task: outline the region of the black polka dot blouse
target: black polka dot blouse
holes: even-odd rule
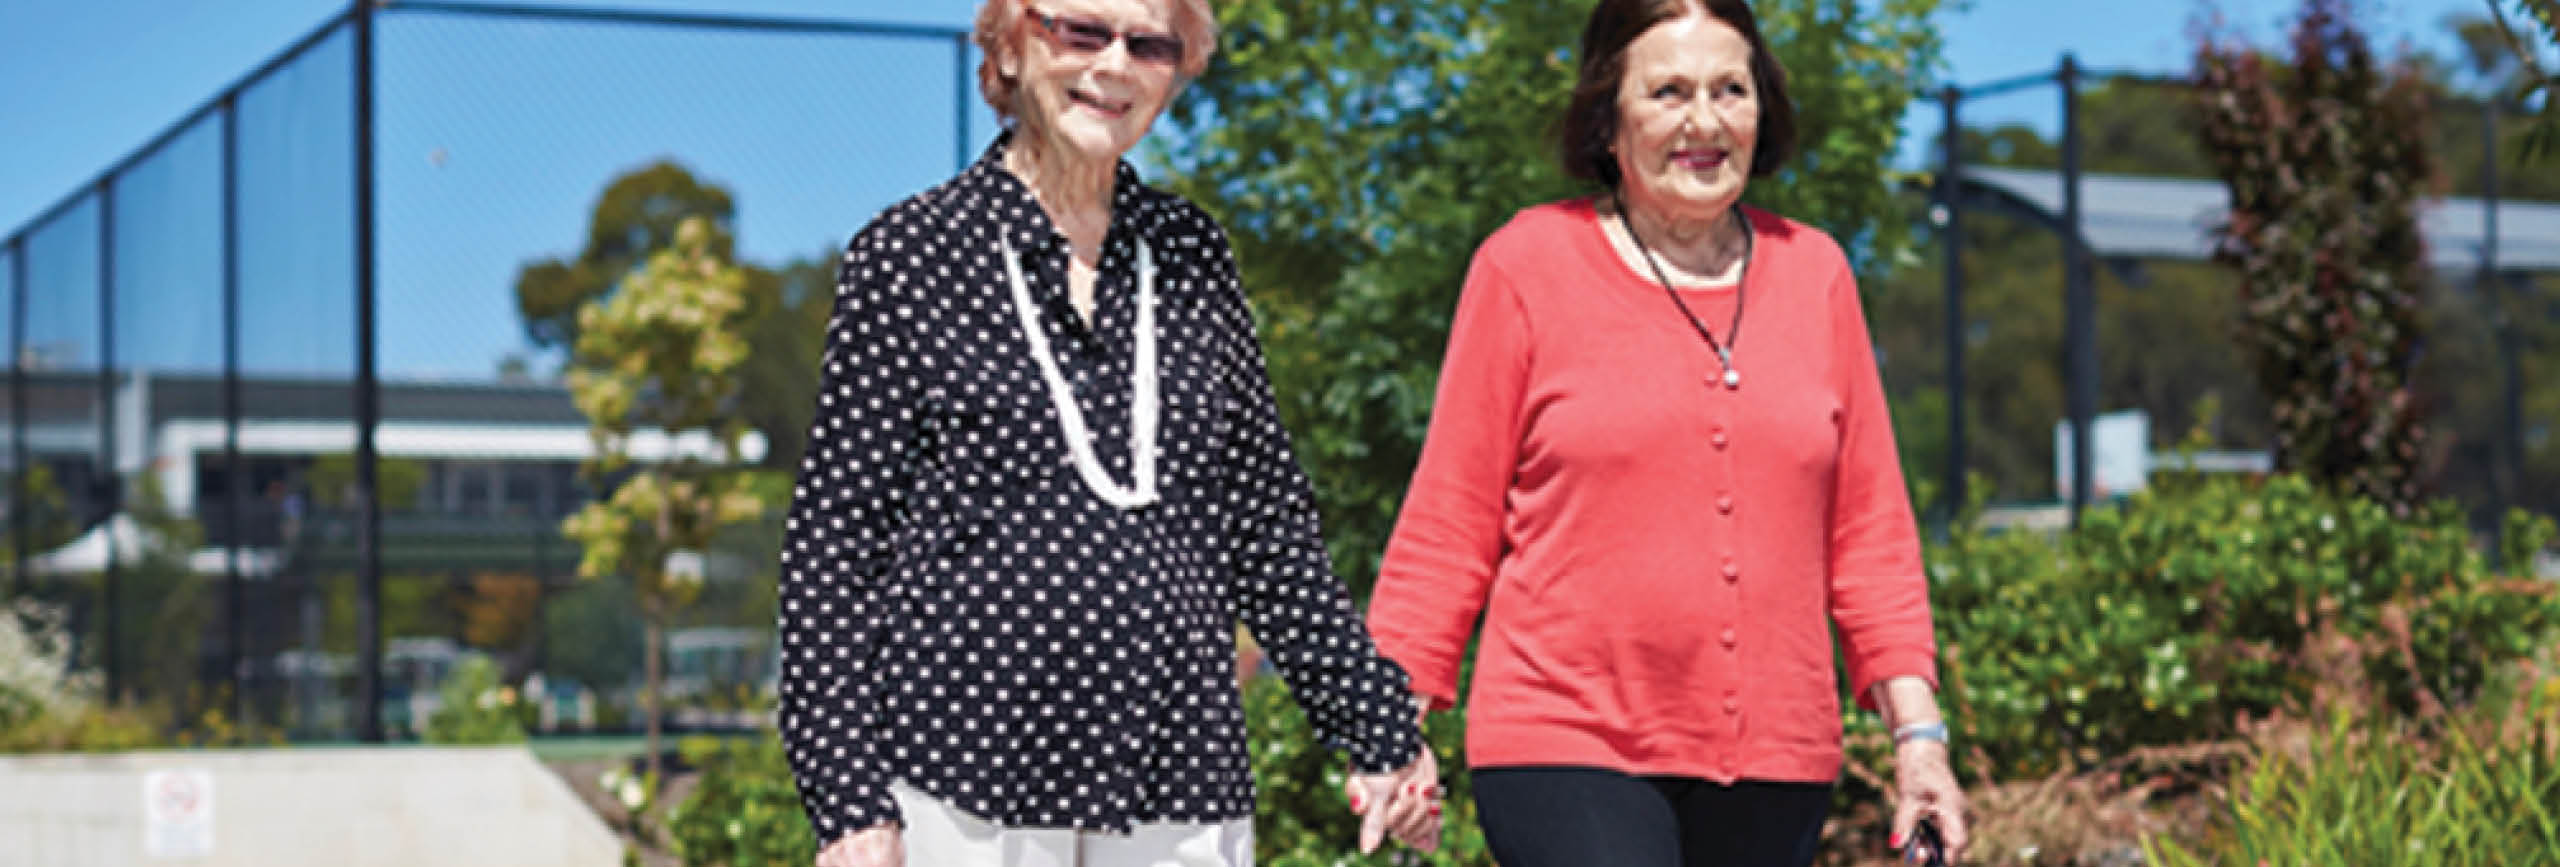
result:
[[[843,260],[812,430],[785,525],[779,619],[782,650],[779,724],[806,810],[822,841],[899,816],[887,784],[898,780],[1001,826],[1123,831],[1133,822],[1213,822],[1251,816],[1253,791],[1235,674],[1235,623],[1240,616],[1290,684],[1319,737],[1369,772],[1404,766],[1419,747],[1405,672],[1378,654],[1329,564],[1309,486],[1279,421],[1224,232],[1195,204],[1142,185],[1126,163],[1120,165],[1089,329],[1066,298],[1067,244],[1023,185],[1001,165],[1009,134],[958,177],[890,208],[852,239]],[[1154,260],[1161,418],[1155,449],[1160,500],[1128,511],[1103,501],[1073,465],[1049,387],[1027,343],[1001,256],[1009,239],[1050,346],[1111,481],[1130,486],[1138,242]]]

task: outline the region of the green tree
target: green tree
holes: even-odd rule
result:
[[[329,453],[315,458],[307,477],[307,486],[316,505],[321,509],[354,511],[357,507],[356,463],[353,453]],[[421,498],[428,473],[426,464],[420,460],[377,456],[375,463],[377,500],[384,511],[400,511],[414,508]]]
[[[49,551],[76,538],[82,529],[71,512],[66,495],[50,467],[42,463],[32,463],[18,479],[0,477],[0,484],[23,485],[23,500],[11,506],[24,512],[29,556]],[[0,533],[0,556],[15,562],[15,533]]]
[[[2244,338],[2270,399],[2277,429],[2276,464],[2375,500],[2404,515],[2419,501],[2422,428],[2408,382],[2420,333],[2425,260],[2416,211],[2435,175],[2425,138],[2402,134],[2431,122],[2426,81],[2408,65],[2387,66],[2374,57],[2344,0],[2309,0],[2295,29],[2289,65],[2243,46],[2208,40],[2197,52],[2194,119],[2232,199],[2216,258],[2240,271],[2246,304]]]
[[[2489,4],[2496,27],[2517,66],[2507,98],[2520,106],[2539,99],[2541,107],[2538,120],[2521,150],[2530,158],[2543,158],[2560,151],[2560,64],[2545,68],[2542,51],[2560,47],[2560,0],[2490,0]]]
[[[1589,191],[1558,169],[1549,130],[1568,98],[1576,67],[1572,52],[1591,3],[1544,0],[1464,0],[1436,3],[1350,0],[1244,0],[1220,5],[1221,59],[1179,97],[1170,115],[1179,145],[1160,152],[1175,190],[1204,204],[1227,227],[1256,307],[1282,414],[1314,479],[1336,562],[1362,594],[1370,583],[1423,436],[1455,297],[1474,246],[1522,207]],[[1907,242],[1886,167],[1912,87],[1935,66],[1939,43],[1927,20],[1937,0],[1809,0],[1762,6],[1762,29],[1789,70],[1805,151],[1785,174],[1753,183],[1749,200],[1834,233],[1866,267],[1888,260]]]
[[[742,264],[759,311],[749,326],[750,351],[739,373],[744,383],[739,399],[739,415],[765,438],[767,448],[760,466],[775,470],[795,469],[803,454],[816,392],[820,389],[817,361],[824,348],[824,330],[834,299],[836,260],[831,254],[793,261],[776,270]]]
[[[674,161],[662,160],[615,177],[593,207],[584,246],[573,260],[546,259],[521,266],[515,286],[519,311],[532,344],[543,347],[574,347],[579,333],[578,311],[590,302],[606,296],[640,267],[651,252],[669,247],[680,225],[689,219],[703,218],[714,231],[708,245],[721,260],[731,259],[734,206],[731,194],[723,187],[701,181]]]
[[[692,217],[706,220],[712,229],[711,251],[724,261],[734,261],[730,229],[736,217],[736,202],[726,187],[701,179],[674,161],[661,161],[612,177],[594,205],[581,252],[571,260],[547,259],[521,267],[514,290],[528,337],[536,346],[573,348],[578,332],[576,312],[582,305],[607,297],[642,265],[648,252],[670,246],[679,223]],[[766,438],[767,450],[761,462],[766,468],[785,469],[795,466],[802,453],[813,395],[817,389],[816,360],[823,347],[822,333],[832,299],[836,257],[831,250],[772,269],[739,262],[755,314],[749,329],[749,355],[741,374],[747,380],[737,404],[738,414]],[[530,362],[512,357],[502,362],[501,376],[525,376]]]
[[[182,722],[212,698],[197,690],[206,659],[205,630],[215,612],[214,588],[193,570],[188,557],[204,542],[203,529],[194,521],[169,510],[156,472],[136,475],[126,510],[140,531],[140,548],[117,551],[120,606],[106,615],[117,618],[118,659],[127,670],[124,690],[163,705]]]
[[[646,642],[637,612],[638,604],[629,581],[584,581],[556,592],[539,612],[546,643],[543,656],[543,669],[554,682],[564,679],[603,693],[620,684],[627,684],[640,666]]]
[[[700,593],[702,556],[722,527],[761,518],[781,494],[778,476],[743,468],[739,448],[748,427],[734,414],[742,386],[739,371],[748,355],[746,332],[757,312],[746,274],[724,255],[715,226],[698,217],[681,223],[668,249],[659,250],[610,297],[591,301],[579,311],[574,361],[568,379],[574,402],[590,422],[595,454],[585,471],[611,493],[563,521],[563,533],[584,547],[577,574],[586,579],[628,576],[637,590],[645,624],[643,706],[647,736],[648,779],[659,779],[664,639],[669,620]],[[634,460],[633,439],[642,435],[666,437],[665,456],[643,464]],[[673,440],[686,435],[706,436],[719,452],[709,458],[677,449]]]
[[[2527,91],[2535,73],[2530,63],[2522,61],[2496,19],[2481,15],[2454,15],[2442,23],[2458,47],[2452,55],[2414,57],[2438,91],[2436,99],[2441,108],[2427,133],[2440,160],[2446,193],[2471,196],[2485,190],[2483,165],[2492,150],[2499,156],[2499,194],[2515,199],[2560,200],[2560,172],[2533,171],[2532,148],[2540,126],[2533,122],[2527,102],[2517,96]],[[2493,104],[2502,116],[2496,142],[2485,147],[2484,111]]]

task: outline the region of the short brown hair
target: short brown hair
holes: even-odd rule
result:
[[[977,74],[982,97],[1002,120],[1010,120],[1019,89],[1019,80],[1003,73],[1003,64],[1021,51],[1028,0],[985,0],[976,14],[971,38],[982,54]],[[1183,44],[1183,57],[1178,66],[1177,87],[1201,74],[1215,50],[1218,30],[1216,18],[1208,0],[1173,0],[1172,28]]]
[[[1747,0],[1600,0],[1593,10],[1583,33],[1577,83],[1556,132],[1562,165],[1568,175],[1615,189],[1623,179],[1611,148],[1621,120],[1616,104],[1626,67],[1625,55],[1631,43],[1654,27],[1698,10],[1736,29],[1752,49],[1750,66],[1760,112],[1757,143],[1750,171],[1753,176],[1767,176],[1776,172],[1792,154],[1797,134],[1794,107],[1787,94],[1784,69],[1765,44]]]

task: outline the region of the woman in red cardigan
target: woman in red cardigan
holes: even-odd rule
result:
[[[1881,711],[1895,733],[1898,800],[1892,844],[1909,847],[1920,819],[1935,823],[1951,857],[1965,848],[1964,796],[1953,778],[1935,690],[1934,643],[1917,536],[1853,274],[1838,245],[1820,230],[1737,204],[1750,178],[1774,172],[1796,138],[1782,73],[1743,0],[1600,0],[1584,33],[1579,80],[1562,126],[1564,167],[1606,191],[1524,210],[1477,250],[1458,305],[1427,441],[1390,545],[1369,615],[1375,637],[1432,707],[1450,706],[1467,641],[1483,615],[1467,738],[1480,812],[1494,854],[1505,865],[1804,865],[1811,861],[1842,758],[1833,627],[1859,704]]]

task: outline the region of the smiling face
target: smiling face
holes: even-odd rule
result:
[[[1179,59],[1164,57],[1162,40],[1174,34],[1173,0],[1031,0],[1022,18],[1023,38],[1015,75],[1020,84],[1016,112],[1025,134],[1044,152],[1070,160],[1114,162],[1136,145],[1165,107],[1178,78]]]
[[[1612,142],[1624,192],[1631,204],[1673,219],[1699,219],[1718,215],[1740,198],[1752,170],[1759,131],[1760,99],[1752,73],[1752,47],[1742,34],[1725,21],[1694,11],[1652,27],[1628,45],[1616,103],[1619,122]]]

